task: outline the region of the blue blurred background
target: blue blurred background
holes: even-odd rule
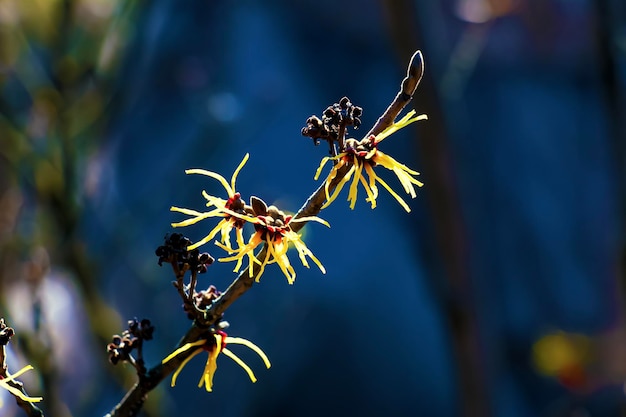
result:
[[[228,309],[229,335],[248,338],[263,348],[274,364],[266,371],[255,354],[233,348],[255,371],[259,381],[253,385],[233,361],[220,357],[213,394],[196,388],[205,363],[199,356],[184,369],[174,389],[164,383],[150,395],[143,414],[150,417],[205,414],[219,416],[542,416],[623,416],[626,367],[623,291],[624,225],[623,221],[626,100],[626,5],[620,0],[492,0],[210,1],[2,0],[0,8],[0,313],[17,332],[9,351],[10,371],[32,362],[38,372],[23,379],[30,393],[45,396],[42,407],[50,417],[106,415],[134,382],[133,368],[108,364],[105,346],[131,317],[148,318],[156,325],[155,339],[144,348],[150,366],[169,354],[189,325],[167,267],[159,268],[153,252],[181,215],[168,211],[171,205],[203,210],[202,190],[222,196],[219,182],[183,174],[186,168],[205,168],[229,176],[247,151],[252,157],[238,178],[238,190],[295,212],[317,185],[312,176],[326,150],[299,135],[307,117],[346,96],[364,109],[363,130],[368,130],[396,94],[410,55],[419,48],[425,57],[426,74],[411,105],[429,118],[386,139],[381,149],[419,172],[424,183],[408,214],[382,190],[375,211],[363,200],[351,211],[341,197],[320,214],[332,228],[310,223],[302,234],[308,246],[326,267],[327,274],[303,268],[291,254],[298,277],[290,287],[275,264],[268,268],[261,282]],[[224,290],[234,278],[232,265],[215,263],[199,284]],[[212,222],[180,230],[194,240],[204,237]],[[11,399],[4,393],[2,415],[21,415]],[[205,247],[217,258],[221,249]]]

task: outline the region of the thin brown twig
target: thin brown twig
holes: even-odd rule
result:
[[[424,61],[421,51],[417,50],[412,56],[409,63],[406,77],[403,79],[400,90],[392,102],[365,137],[372,135],[377,135],[388,127],[392,125],[395,119],[412,98],[421,80],[424,73]]]
[[[171,264],[176,280],[171,283],[176,287],[176,289],[184,303],[189,301],[184,289],[184,282],[185,270],[180,269],[177,262],[172,262]]]
[[[192,269],[191,274],[191,279],[187,295],[187,300],[193,305],[194,305],[193,298],[197,282],[197,271]]]
[[[139,413],[147,397],[148,393],[170,374],[174,372],[187,357],[193,352],[187,351],[181,353],[167,362],[157,365],[151,369],[143,376],[139,375],[139,381],[131,388],[120,402],[106,417],[134,417]],[[195,320],[193,324],[177,345],[178,348],[198,340],[205,334],[210,326],[215,324],[232,303],[252,287],[259,271],[258,267],[250,273],[249,267],[242,271],[229,287],[215,300],[207,310],[203,320]],[[413,55],[408,66],[407,75],[402,82],[400,91],[386,110],[373,127],[365,136],[376,135],[392,124],[398,115],[411,99],[422,77],[424,70],[424,64],[421,52],[417,51]],[[317,215],[321,210],[326,198],[325,188],[323,183],[306,201],[294,217],[294,219]],[[333,191],[338,183],[343,179],[349,170],[347,166],[338,171],[333,181],[329,185],[329,192]],[[291,229],[297,233],[307,222],[298,222],[292,224]],[[266,248],[263,248],[256,258],[263,258],[266,254]]]

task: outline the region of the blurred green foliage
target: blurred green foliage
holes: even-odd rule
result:
[[[63,377],[54,358],[60,348],[54,344],[56,328],[52,322],[55,318],[45,316],[46,295],[40,293],[51,270],[62,270],[77,289],[80,310],[86,311],[89,324],[99,346],[117,330],[120,321],[117,313],[102,301],[97,290],[97,267],[88,256],[79,229],[83,204],[92,190],[88,168],[91,159],[105,143],[107,124],[114,113],[117,78],[121,72],[121,62],[133,38],[133,24],[143,6],[142,1],[90,0],[0,0],[0,313],[10,323],[28,316],[30,328],[16,328],[18,349],[40,373],[41,387],[32,387],[45,397],[44,409],[52,416],[72,416],[59,391],[59,380]],[[27,287],[27,305],[19,305],[19,312],[8,308],[15,287]],[[91,399],[78,397],[77,401],[88,403]]]

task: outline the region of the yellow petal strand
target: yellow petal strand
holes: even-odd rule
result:
[[[408,174],[403,170],[401,171],[404,172],[410,182],[418,186],[419,187],[421,187],[425,184]],[[412,174],[415,175],[419,175],[419,173],[417,174]]]
[[[236,190],[235,183],[236,183],[236,179],[240,171],[249,159],[249,153],[246,153],[240,164],[238,166],[234,172],[231,179],[231,190],[233,191],[233,195]],[[229,194],[229,197],[232,197],[232,194]]]
[[[201,216],[205,214],[204,212],[199,212],[195,210],[185,208],[181,208],[173,206],[171,208],[170,206],[170,211],[178,212],[192,216]]]
[[[412,177],[411,177],[405,172],[400,169],[394,169],[394,172],[404,188],[406,193],[411,195],[412,199],[416,197],[416,192],[412,180],[411,182]]]
[[[216,245],[230,253],[236,253],[238,254],[229,257],[217,259],[221,262],[226,262],[235,260],[242,257],[248,253],[256,248],[262,241],[260,237],[261,233],[256,231],[250,238],[248,243],[242,247],[237,249],[229,248],[217,241],[215,243]]]
[[[303,266],[309,269],[310,267],[310,266],[306,258],[306,252],[303,251],[299,249],[295,249],[297,250],[299,259],[300,259]]]
[[[376,136],[376,142],[379,143],[385,138],[389,136],[408,124],[407,121],[416,114],[416,110],[412,110],[408,113],[397,122],[395,122],[380,133],[380,134]]]
[[[426,120],[428,117],[424,114],[414,117],[417,111],[413,110],[410,112],[397,122],[393,123],[392,125],[376,136],[376,142],[379,143],[384,139],[402,128],[416,121],[422,120]]]
[[[382,184],[384,188],[386,188],[389,193],[398,201],[407,212],[411,211],[409,207],[405,201],[395,192],[379,177],[377,177],[377,181]]]
[[[400,177],[405,178],[408,184],[409,183],[416,185],[419,187],[423,186],[423,183],[410,175],[404,170],[399,167],[395,168],[394,171],[399,179]]]
[[[326,274],[326,271],[324,266],[323,265],[316,256],[311,253],[309,253],[310,258],[311,258],[318,267],[323,274]]]
[[[308,255],[316,264],[320,270],[323,274],[326,274],[326,271],[324,267],[317,257],[312,253],[301,240],[297,240],[299,241],[294,241],[294,245],[295,245],[300,254],[301,260],[304,256],[304,254]]]
[[[326,200],[330,199],[329,193],[329,189],[330,185],[334,179],[335,179],[340,168],[344,166],[346,164],[345,163],[342,158],[339,162],[334,165],[329,174],[324,184],[324,188]],[[340,156],[346,155],[344,154],[340,154]]]
[[[249,258],[250,266],[250,278],[254,275],[252,267],[252,263],[255,262],[260,264],[260,268],[255,280],[257,283],[260,282],[260,277],[263,275],[265,267],[269,262],[271,252],[269,249],[269,245],[273,244],[268,240],[268,247],[266,250],[266,255],[263,261],[258,261],[257,257],[253,255]]]
[[[198,174],[208,176],[217,180],[220,182],[227,192],[228,195],[231,196],[235,193],[224,177],[214,172],[201,169],[190,169],[185,171],[186,174]]]
[[[354,175],[354,178],[351,185],[349,189],[348,199],[351,203],[349,208],[354,209],[356,203],[358,192],[358,186],[359,178],[361,177],[361,173],[363,165],[359,160],[356,164],[356,171]]]
[[[371,207],[373,210],[376,206],[376,198],[373,193],[368,184],[363,176],[360,176],[360,181],[362,184],[368,196],[369,197],[365,200],[370,202],[371,203]]]
[[[200,212],[195,210],[184,208],[183,208],[172,206],[171,208],[170,206],[170,211],[178,212],[192,216],[201,216],[206,213],[204,212]]]
[[[260,269],[255,278],[255,282],[260,282],[260,277],[262,276],[266,262],[259,261],[252,251],[247,253],[248,259],[248,274],[249,278],[253,278],[255,276],[254,269],[254,265],[255,263],[260,265]],[[266,252],[266,256],[270,254]]]
[[[326,200],[330,200],[329,192],[329,188],[332,181],[333,181],[337,174],[338,170],[338,164],[333,167],[333,168],[329,174],[324,184],[324,186],[325,196]]]
[[[249,276],[252,277],[254,276],[254,263],[260,263],[261,265],[262,268],[259,274],[257,274],[256,282],[259,282],[261,276],[264,269],[264,264],[266,264],[269,257],[269,254],[266,253],[266,257],[263,263],[259,261],[254,253],[254,249],[263,241],[261,237],[262,237],[262,231],[258,231],[251,236],[249,245],[252,245],[250,250],[247,253],[249,261]]]
[[[291,286],[295,282],[296,274],[295,270],[291,264],[289,259],[287,255],[288,247],[288,242],[285,238],[277,248],[275,245],[275,250],[277,262],[286,273],[288,280],[288,282]]]
[[[318,180],[320,174],[322,170],[325,165],[331,158],[329,157],[323,157],[321,161],[319,166],[315,173],[314,180]]]
[[[204,197],[207,201],[207,202],[205,206],[208,207],[215,206],[215,207],[214,211],[219,212],[221,215],[221,209],[222,211],[225,207],[227,200],[214,196],[209,195],[206,191],[202,191],[203,198]]]
[[[8,384],[7,379],[3,380],[0,380],[0,386],[8,391],[13,395],[19,398],[24,401],[32,403],[35,402],[39,402],[43,400],[43,397],[30,397],[26,395],[18,389]]]
[[[368,160],[372,158],[374,156],[379,152],[375,146],[374,148],[369,151],[368,152],[363,159]]]
[[[237,261],[235,266],[232,272],[238,272],[242,264],[242,259],[246,254],[248,250],[240,250],[238,254],[228,257],[222,258],[218,258],[218,262],[226,262]],[[227,251],[233,251],[233,248],[228,248],[224,245],[217,241],[213,242],[218,246]]]
[[[219,223],[218,226],[221,224],[220,230],[222,243],[224,243],[226,247],[232,248],[230,241],[230,233],[233,228],[234,228],[234,224],[229,219],[228,221]]]
[[[419,172],[411,170],[403,164],[400,163],[390,156],[380,152],[375,159],[376,162],[387,169],[391,170],[395,173],[405,190],[405,192],[415,198],[416,193],[412,183],[420,187],[424,184],[410,175],[419,175]]]
[[[355,169],[355,165],[352,165],[348,172],[344,177],[337,185],[333,193],[329,198],[327,196],[327,202],[322,205],[321,209],[323,209],[330,205],[337,197],[345,184],[349,181]]]
[[[202,339],[195,342],[189,343],[188,343],[177,349],[169,355],[164,359],[162,360],[162,364],[166,363],[173,358],[177,356],[181,353],[188,350],[193,347],[204,345],[206,342],[206,340]]]
[[[222,226],[229,223],[229,219],[222,219],[209,233],[209,234],[199,241],[187,247],[187,250],[190,251],[207,243],[208,242],[221,230]]]
[[[240,228],[236,228],[236,236],[238,247],[241,248],[246,245],[245,244],[243,234],[243,230]]]
[[[223,208],[221,210],[222,213],[225,213],[237,218],[253,223],[259,223],[259,220],[255,217],[253,217],[238,213],[229,209]]]
[[[236,344],[243,345],[247,347],[252,350],[260,356],[268,370],[272,366],[268,358],[261,348],[249,340],[237,337],[232,337],[228,336],[226,340],[226,344]]]
[[[399,162],[392,157],[378,150],[375,160],[378,164],[386,168],[391,170],[395,168],[400,168],[405,171],[409,174],[414,175],[419,175],[419,172],[412,170],[405,165]]]
[[[242,264],[243,258],[247,254],[250,258],[250,264],[249,268],[250,272],[250,276],[252,276],[252,266],[254,255],[250,252],[254,250],[262,241],[260,237],[261,233],[256,231],[251,237],[248,244],[236,250],[231,249],[233,248],[228,248],[224,245],[216,241],[215,240],[215,244],[230,253],[234,253],[237,252],[237,254],[232,256],[218,259],[219,262],[223,262],[238,261],[233,271],[238,272]]]
[[[329,192],[329,188],[331,183],[335,179],[339,169],[346,165],[343,159],[339,159],[339,161],[334,165],[325,181],[324,186],[326,200],[330,200]],[[333,158],[329,158],[335,160],[339,158],[343,158],[347,153],[342,153]]]
[[[179,222],[173,223],[171,223],[171,226],[175,228],[178,227],[183,227],[187,226],[192,225],[212,216],[206,215],[201,215],[203,216],[199,216]]]
[[[394,168],[393,170],[404,189],[404,191],[408,194],[410,194],[412,198],[415,198],[416,194],[413,186],[410,181],[409,181],[405,178],[409,175],[402,171]]]
[[[41,397],[30,397],[26,395],[20,390],[10,385],[9,382],[13,381],[20,376],[26,372],[35,369],[30,365],[26,365],[14,374],[10,375],[7,371],[7,377],[1,380],[0,381],[0,386],[4,388],[8,391],[13,395],[20,398],[22,400],[28,402],[39,402],[44,399]]]
[[[330,226],[328,222],[316,216],[306,216],[302,217],[291,219],[291,223],[314,221],[322,224],[330,228]]]
[[[202,347],[193,352],[191,355],[184,359],[174,373],[173,373],[170,386],[173,387],[175,386],[177,378],[182,370],[187,364],[190,360],[202,352],[204,352],[203,351]]]
[[[194,224],[206,218],[211,217],[223,216],[221,209],[217,208],[208,212],[199,212],[194,210],[183,208],[175,207],[171,207],[170,211],[178,212],[192,216],[194,217],[183,221],[175,223],[171,223],[172,227],[182,227]]]
[[[272,256],[275,261],[279,266],[281,270],[286,277],[290,285],[294,284],[295,278],[295,272],[293,268],[289,268],[290,266],[288,258],[284,255],[284,251],[282,255],[277,254],[275,246],[272,242],[268,240],[268,246],[267,244],[268,251]]]
[[[375,183],[377,176],[374,171],[373,167],[369,164],[365,164],[365,169],[368,175],[369,179],[369,186],[372,191],[375,200],[378,196],[378,189]]]
[[[224,348],[222,351],[225,355],[229,357],[234,361],[241,367],[246,371],[250,379],[254,384],[257,380],[253,372],[250,367],[237,356],[228,349]]]
[[[229,247],[222,243],[218,241],[215,241],[214,244],[219,247],[231,254],[236,252],[241,252],[242,248],[234,249],[236,248]],[[225,259],[226,258],[221,258],[217,260],[224,263],[223,259]],[[233,259],[228,259],[225,261],[231,261],[235,259]],[[239,254],[239,253],[236,255],[233,256],[238,258]]]
[[[8,374],[8,371],[7,373],[7,377],[2,380],[6,381],[11,381],[28,371],[34,369],[32,365],[26,365],[14,374]]]
[[[307,248],[303,241],[301,239],[300,235],[290,230],[285,236],[285,237],[289,242],[293,243],[297,251],[302,264],[307,268],[310,267],[305,257]],[[302,247],[306,248],[303,253]]]
[[[218,334],[215,334],[216,344],[215,348],[210,352],[200,381],[197,387],[200,387],[204,384],[207,391],[210,392],[212,391],[213,377],[217,369],[217,365],[216,360],[222,348],[222,336]]]

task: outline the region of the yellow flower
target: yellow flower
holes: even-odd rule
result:
[[[241,246],[237,249],[229,248],[225,245],[215,242],[219,246],[234,255],[217,260],[221,262],[237,261],[234,272],[238,272],[246,255],[249,259],[249,276],[252,277],[254,273],[254,263],[261,265],[255,280],[258,282],[267,264],[277,263],[288,280],[289,284],[294,284],[296,274],[286,254],[290,243],[295,247],[303,266],[309,268],[306,256],[313,260],[324,275],[326,270],[321,263],[312,253],[301,239],[301,235],[291,230],[291,223],[315,221],[330,227],[326,221],[315,216],[302,217],[297,219],[287,215],[273,206],[268,207],[260,199],[253,197],[252,206],[256,215],[254,218],[244,218],[255,226],[255,232],[250,238],[247,244]],[[266,243],[266,251],[264,259],[260,261],[254,251],[260,243]]]
[[[204,351],[208,351],[208,358],[199,383],[198,387],[204,386],[208,392],[212,392],[213,378],[217,368],[216,360],[221,352],[232,359],[245,370],[253,383],[256,382],[256,378],[250,367],[246,364],[226,347],[227,344],[238,344],[246,346],[258,354],[264,362],[265,366],[269,369],[271,365],[269,360],[263,351],[257,346],[246,339],[234,337],[230,337],[222,331],[217,331],[206,339],[202,339],[192,343],[188,343],[176,350],[162,361],[162,365],[166,363],[183,352],[193,349],[194,350],[181,364],[173,374],[170,386],[174,387],[178,376],[184,366],[194,357]]]
[[[415,199],[416,193],[414,185],[420,187],[424,184],[413,177],[420,174],[410,169],[377,149],[378,144],[387,137],[404,127],[416,121],[427,119],[426,115],[415,116],[415,111],[413,110],[400,120],[392,125],[376,136],[372,135],[360,141],[353,139],[346,139],[344,151],[334,157],[327,157],[323,158],[315,175],[316,181],[325,165],[330,160],[337,161],[325,182],[326,201],[322,208],[326,207],[335,200],[345,184],[353,177],[352,183],[349,188],[348,199],[353,210],[357,199],[358,183],[362,184],[367,195],[366,201],[370,202],[372,209],[376,207],[376,200],[378,193],[377,183],[381,184],[402,206],[408,213],[411,209],[402,198],[384,181],[375,173],[373,167],[379,165],[391,170],[396,174],[406,193]],[[335,178],[339,170],[346,165],[350,169],[337,185],[333,193],[329,196],[329,185]],[[365,178],[363,171],[368,174],[368,182]]]
[[[207,201],[206,207],[216,207],[212,210],[207,212],[200,212],[190,209],[175,207],[171,207],[169,210],[189,215],[193,217],[178,223],[172,223],[172,227],[181,227],[191,225],[210,217],[224,217],[203,239],[187,248],[188,250],[192,250],[204,244],[209,241],[219,232],[221,232],[221,242],[231,250],[230,235],[231,230],[235,227],[237,241],[240,247],[244,245],[242,230],[245,219],[245,204],[241,198],[240,193],[236,192],[235,184],[237,176],[249,158],[247,153],[232,175],[230,183],[222,176],[214,172],[201,169],[192,169],[184,171],[187,174],[198,174],[207,176],[218,180],[224,187],[228,195],[228,199],[226,200],[209,195],[205,191],[201,192]],[[234,216],[238,214],[243,216]]]
[[[0,379],[0,386],[10,392],[14,396],[19,398],[24,401],[33,403],[34,402],[39,402],[44,399],[41,397],[30,397],[26,395],[20,390],[10,385],[9,383],[15,381],[15,379],[24,373],[34,368],[30,365],[27,365],[14,374],[10,376],[7,371],[7,377]]]

